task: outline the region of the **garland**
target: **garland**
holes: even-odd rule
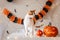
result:
[[[42,10],[40,12],[39,11],[37,15],[35,15],[33,19],[34,21],[35,22],[40,19],[42,19],[51,8],[52,4],[54,0],[48,0]],[[24,19],[16,17],[11,13],[8,9],[4,8],[3,13],[8,17],[10,21],[15,22],[13,23],[23,24],[23,21]]]

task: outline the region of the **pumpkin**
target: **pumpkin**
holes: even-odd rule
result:
[[[57,36],[58,32],[58,29],[54,26],[45,26],[44,30],[43,31],[45,36],[48,37],[53,37]]]
[[[37,36],[39,37],[43,35],[43,32],[41,30],[37,30],[36,35]]]

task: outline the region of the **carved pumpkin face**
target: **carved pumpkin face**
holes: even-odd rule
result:
[[[44,35],[46,35],[48,37],[53,37],[57,36],[58,32],[58,29],[54,26],[46,26],[43,31],[44,31]]]

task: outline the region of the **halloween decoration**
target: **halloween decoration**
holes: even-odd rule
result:
[[[48,37],[53,37],[57,36],[58,32],[58,29],[54,26],[45,26],[44,31],[44,35],[46,35]]]
[[[37,36],[39,37],[43,35],[43,32],[41,30],[37,30],[36,35]]]
[[[43,16],[45,16],[47,12],[51,9],[52,4],[54,0],[48,0],[42,10],[38,12],[38,14],[33,17],[33,21],[36,22],[38,20],[43,18]],[[4,8],[3,12],[5,15],[10,17],[10,19],[9,17],[10,21],[14,22],[14,23],[23,24],[23,20],[25,20],[17,17],[15,18],[13,14],[8,10],[5,8]],[[11,16],[7,14],[9,14],[13,15]],[[11,0],[9,0],[9,1],[10,1]],[[13,1],[14,0],[12,0],[12,1]],[[13,17],[12,18],[12,16],[13,16]],[[15,22],[15,21],[16,21],[17,22]]]

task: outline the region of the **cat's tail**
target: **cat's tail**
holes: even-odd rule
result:
[[[4,15],[8,16],[6,17],[10,19],[9,20],[15,23],[22,24],[23,24],[23,20],[25,20],[14,16],[8,9],[4,8],[3,11]]]

